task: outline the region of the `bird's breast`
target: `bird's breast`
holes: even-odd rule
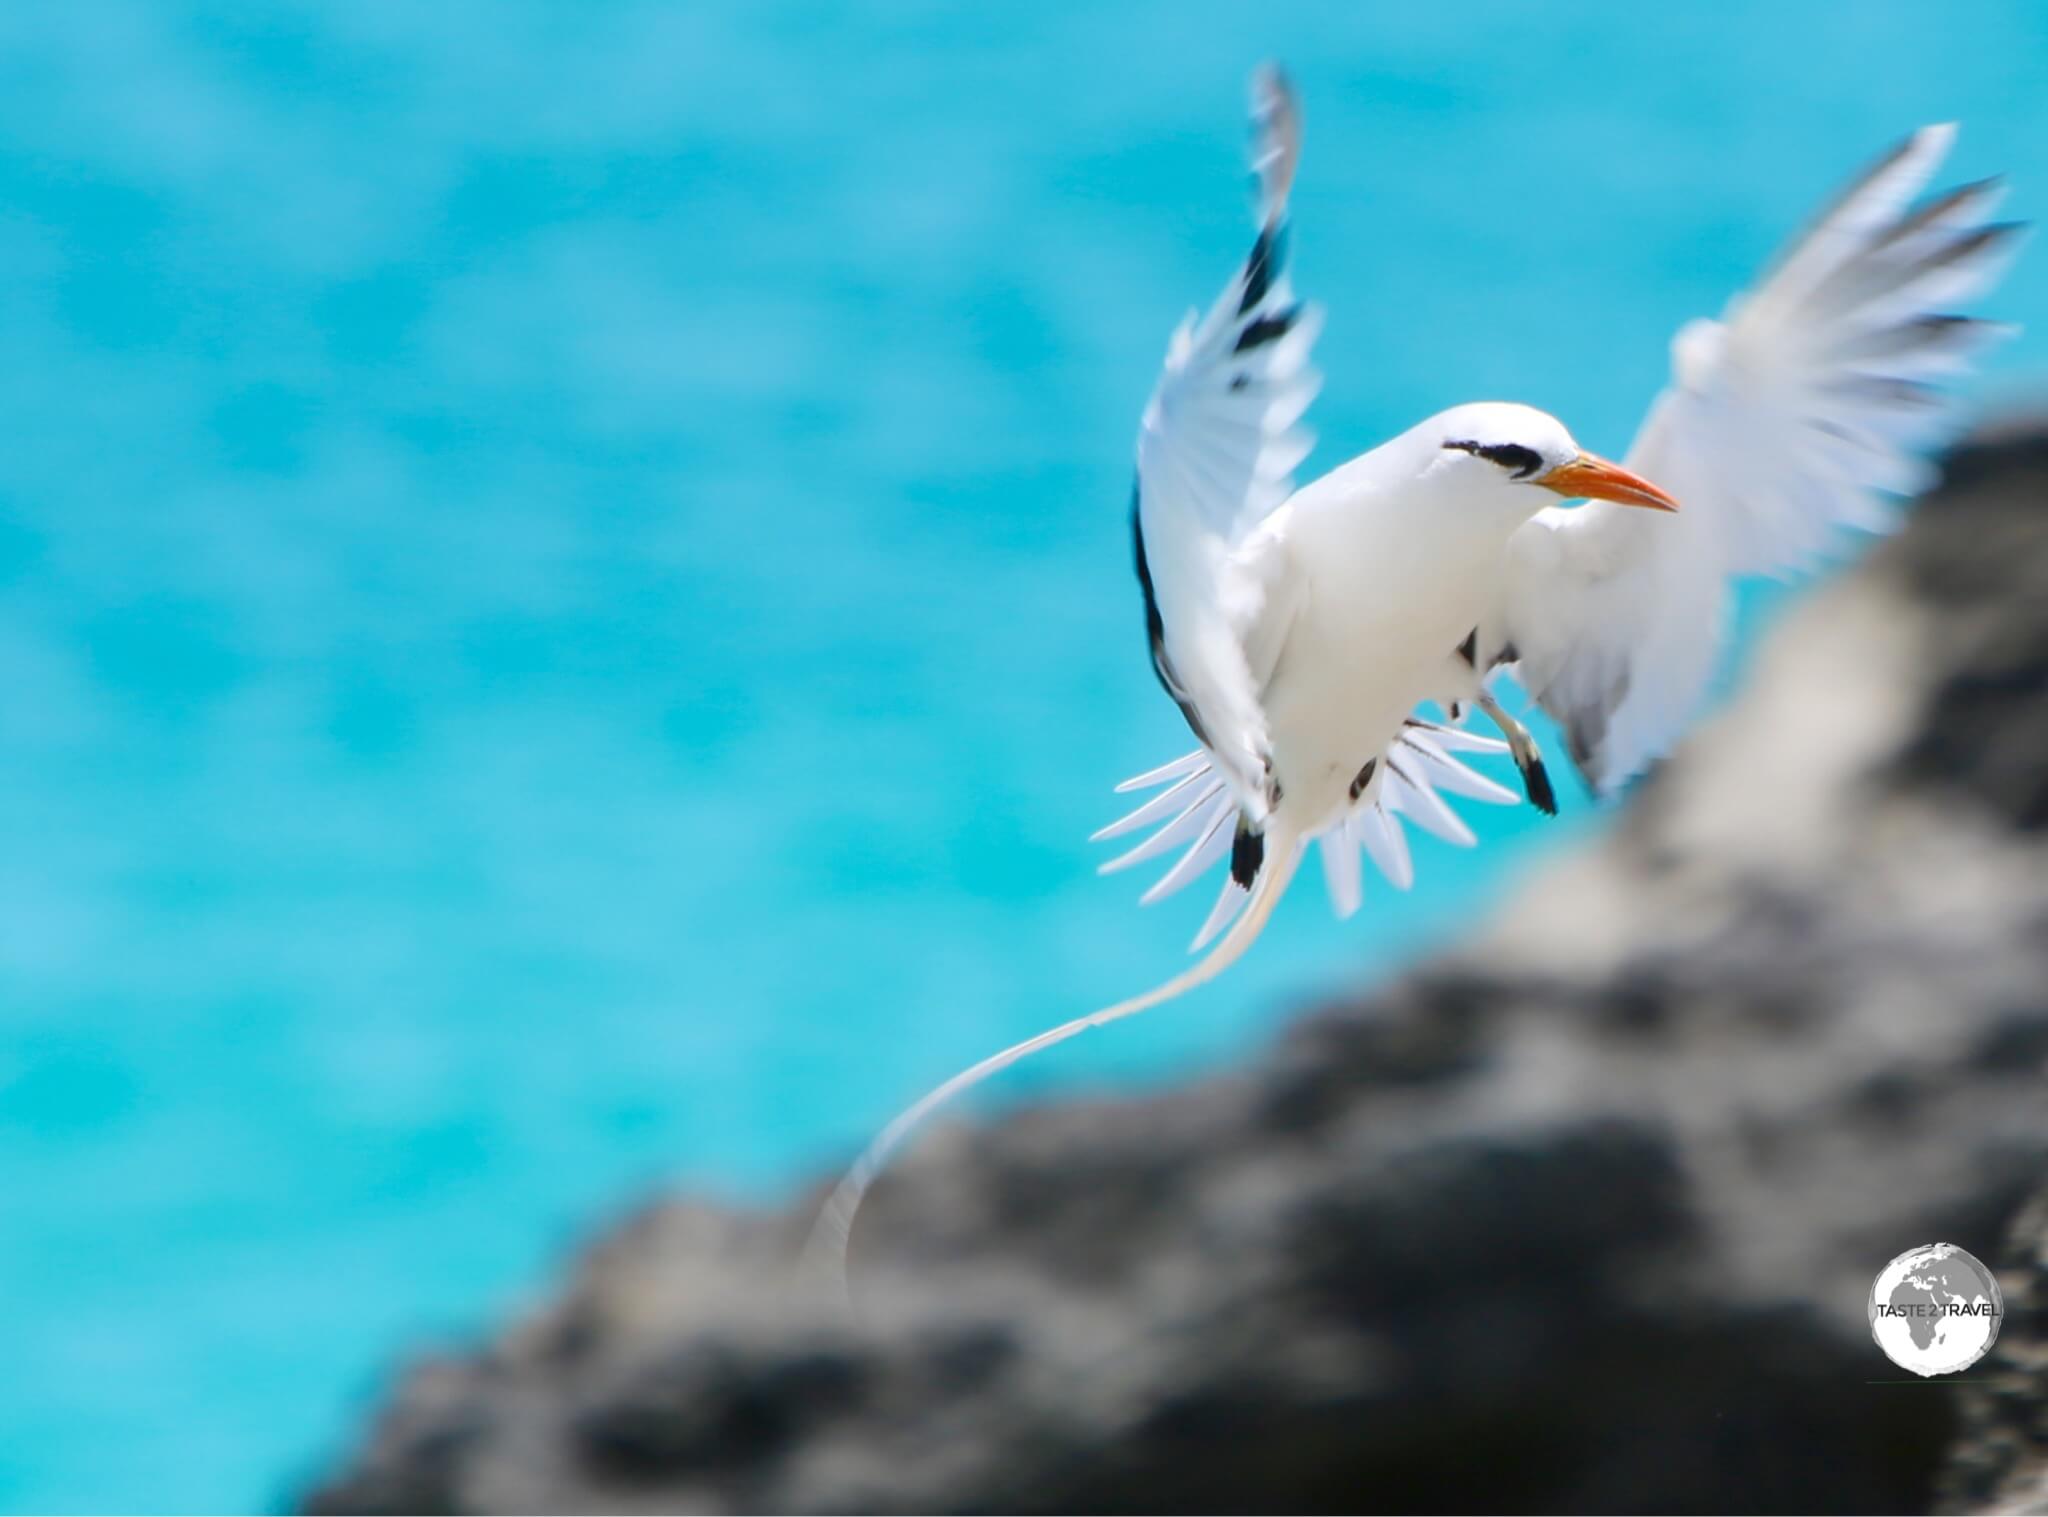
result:
[[[1446,521],[1426,510],[1355,510],[1342,519],[1300,523],[1288,549],[1298,584],[1292,625],[1263,702],[1274,761],[1286,805],[1298,825],[1312,830],[1336,819],[1351,804],[1351,785],[1365,762],[1381,755],[1418,704],[1439,694],[1446,659],[1489,608],[1501,582],[1505,536],[1480,524]]]

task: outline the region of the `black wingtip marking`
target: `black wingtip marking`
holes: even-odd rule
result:
[[[1567,747],[1575,765],[1587,779],[1589,785],[1597,791],[1598,786],[1593,777],[1606,727],[1605,717],[1594,711],[1593,713],[1575,713],[1569,717],[1566,726]]]
[[[1960,261],[1980,252],[2000,248],[2030,231],[2030,224],[2022,221],[2003,221],[1989,223],[1957,238],[1932,260],[1935,266]]]
[[[1476,646],[1477,630],[1476,625],[1459,645],[1456,651],[1467,664],[1468,668],[1477,669]]]
[[[1238,309],[1238,315],[1247,314],[1267,297],[1285,257],[1286,247],[1286,223],[1282,223],[1262,228],[1248,257],[1244,276],[1245,286]]]
[[[1145,546],[1138,484],[1134,482],[1131,500],[1131,520],[1135,569],[1143,599],[1148,648],[1155,675],[1162,687],[1177,704],[1196,739],[1206,745],[1209,740],[1194,704],[1180,684],[1166,649],[1163,622],[1152,580]]]
[[[1960,185],[1928,201],[1900,218],[1878,236],[1871,245],[1872,250],[1884,250],[1936,223],[1972,202],[1990,196],[2002,187],[2003,176],[1992,176]]]
[[[1242,329],[1234,345],[1233,352],[1245,353],[1277,340],[1292,330],[1299,317],[1302,307],[1298,304],[1273,314],[1255,318]]]
[[[1252,829],[1241,814],[1232,846],[1230,870],[1232,880],[1242,888],[1250,890],[1262,866],[1264,857],[1264,833]]]

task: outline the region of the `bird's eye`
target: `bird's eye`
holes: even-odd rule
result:
[[[1444,444],[1445,448],[1463,451],[1485,459],[1509,471],[1517,479],[1526,479],[1535,474],[1543,465],[1542,456],[1534,450],[1523,445],[1510,443],[1496,444],[1483,444],[1470,440],[1452,440]]]

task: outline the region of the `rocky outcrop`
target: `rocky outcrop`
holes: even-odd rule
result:
[[[1637,792],[1600,842],[1545,869],[1470,943],[1379,991],[1312,1010],[1251,1068],[1153,1097],[1045,1106],[991,1126],[935,1129],[875,1193],[855,1250],[863,1320],[849,1324],[787,1273],[812,1204],[756,1215],[672,1200],[650,1206],[593,1246],[551,1301],[488,1344],[411,1367],[358,1450],[307,1498],[314,1510],[1918,1510],[1999,1502],[2039,1473],[2046,1386],[2036,1296],[2018,1290],[1997,1355],[1959,1382],[1917,1382],[1873,1346],[1863,1308],[1875,1271],[1908,1246],[1946,1239],[1991,1260],[2048,1165],[2048,428],[2012,428],[1966,445],[1902,534],[1784,618],[1734,703]],[[1941,1465],[1960,1423],[1992,1453]]]
[[[2048,1188],[2021,1213],[1998,1264],[2005,1311],[2000,1336],[1990,1356],[1972,1374],[1959,1404],[1960,1428],[1938,1483],[1940,1511],[2048,1514]]]

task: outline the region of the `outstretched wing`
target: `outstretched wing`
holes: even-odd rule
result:
[[[1851,186],[1784,255],[1753,294],[1733,302],[1721,321],[1693,321],[1673,339],[1673,378],[1651,409],[1625,463],[1679,499],[1676,516],[1597,503],[1545,510],[1515,536],[1501,614],[1481,638],[1564,729],[1574,759],[1597,790],[1622,784],[1663,753],[1704,697],[1721,646],[1727,581],[1741,574],[1791,575],[1820,561],[1847,527],[1880,532],[1892,524],[1882,494],[1909,494],[1924,483],[1921,450],[1943,430],[1951,410],[1936,381],[1965,371],[1975,350],[2005,329],[1948,310],[1984,290],[2001,274],[2019,228],[1988,222],[2000,192],[1994,182],[1965,185],[1915,208],[1912,203],[1953,142],[1953,126],[1919,130]]]
[[[1292,493],[1292,473],[1310,448],[1310,437],[1299,425],[1318,383],[1308,361],[1319,318],[1294,300],[1286,273],[1286,201],[1300,150],[1299,112],[1290,88],[1270,67],[1254,80],[1253,111],[1258,140],[1254,163],[1261,182],[1261,227],[1248,259],[1204,317],[1189,316],[1175,334],[1139,431],[1133,523],[1135,553],[1154,668],[1216,766],[1234,802],[1257,822],[1267,813],[1266,733],[1257,677],[1245,652],[1246,640],[1269,610],[1264,586],[1236,560],[1235,549],[1245,533]]]

